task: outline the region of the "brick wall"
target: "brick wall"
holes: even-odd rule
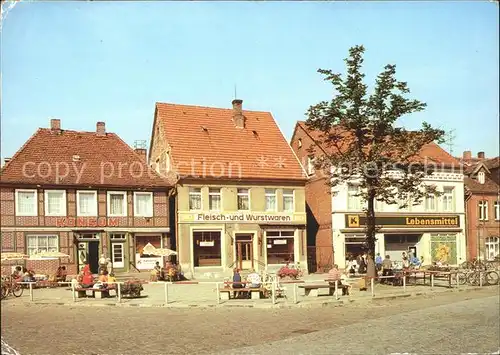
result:
[[[26,226],[37,227],[45,226],[50,227],[56,227],[60,217],[45,216],[44,205],[44,199],[45,197],[43,188],[38,190],[38,217],[34,216],[15,216],[15,189],[7,188],[1,188],[0,197],[1,201],[1,218],[0,225],[3,227]],[[169,227],[169,205],[168,201],[167,190],[153,193],[153,209],[154,217],[150,219],[141,217],[134,217],[133,200],[133,191],[127,192],[127,210],[128,217],[115,217],[119,227]],[[76,218],[76,190],[72,189],[68,189],[66,194],[67,206],[67,217],[72,217]],[[98,190],[98,213],[99,217],[106,217],[107,213],[107,190]],[[120,189],[114,189],[116,192]]]
[[[467,256],[469,260],[478,256],[478,252],[482,256],[485,250],[484,241],[487,237],[500,237],[500,221],[495,220],[494,202],[499,200],[498,195],[481,195],[477,194],[472,196],[467,202],[467,214],[466,218],[467,222]],[[488,221],[479,221],[479,201],[488,201]],[[482,238],[480,237],[482,232]]]

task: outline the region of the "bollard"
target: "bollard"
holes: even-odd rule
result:
[[[434,285],[434,275],[432,272],[430,276],[431,280],[431,289],[433,289]]]
[[[220,304],[220,290],[219,286],[220,286],[218,282],[216,284],[216,292],[217,300],[217,304]]]
[[[406,275],[403,275],[403,293],[406,293]]]
[[[459,288],[460,282],[459,272],[456,273],[456,278],[457,288]]]
[[[297,304],[298,303],[297,296],[298,296],[297,293],[297,284],[295,283],[293,283],[293,292],[294,300],[294,304]]]
[[[168,284],[169,283],[165,282],[164,287],[165,304],[166,306],[168,303]]]
[[[482,277],[481,270],[478,271],[479,279],[479,286],[482,287],[483,285],[482,280],[483,282]]]
[[[76,302],[76,296],[75,291],[76,293],[75,288],[75,283],[73,282],[71,283],[72,287],[72,291],[73,301]]]
[[[337,300],[339,299],[338,294],[338,280],[335,280],[335,299]]]
[[[371,278],[371,295],[372,297],[376,296],[374,294],[374,278]]]
[[[117,283],[117,297],[118,301],[116,302],[121,303],[121,284],[119,283]]]
[[[276,302],[276,281],[273,281],[272,284],[272,304],[274,305]]]
[[[30,301],[34,302],[33,301],[33,285],[30,281],[29,285]]]

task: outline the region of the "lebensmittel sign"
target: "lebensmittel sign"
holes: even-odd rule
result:
[[[435,216],[415,215],[410,216],[384,216],[376,217],[376,225],[383,227],[395,227],[418,228],[423,228],[427,227],[436,228],[455,228],[460,227],[460,219],[458,215]],[[367,219],[365,215],[354,214],[349,214],[345,216],[346,220],[346,228],[354,228],[365,227]]]

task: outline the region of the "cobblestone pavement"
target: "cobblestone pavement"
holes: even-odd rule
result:
[[[281,345],[288,354],[341,354],[408,352],[432,353],[437,354],[482,351],[496,351],[498,347],[498,300],[498,288],[491,287],[475,291],[467,292],[435,293],[432,297],[402,298],[366,303],[354,303],[348,306],[301,309],[217,308],[200,309],[160,308],[77,307],[49,305],[34,305],[18,302],[2,302],[2,334],[7,343],[24,355],[29,354],[124,354],[150,355],[157,354],[209,354],[234,349],[233,353],[279,354]],[[239,349],[252,345],[272,344],[285,338],[285,342],[269,348],[264,347],[251,350]],[[481,342],[485,347],[473,349]],[[338,345],[330,348],[332,339]],[[370,346],[371,342],[377,343],[378,347]],[[453,304],[445,308],[434,307]],[[293,344],[286,349],[286,344]]]

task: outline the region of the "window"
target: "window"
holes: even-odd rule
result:
[[[108,216],[127,216],[127,192],[113,192],[109,191],[107,194],[107,212]]]
[[[487,237],[485,240],[486,258],[489,260],[494,260],[496,256],[500,255],[500,238],[498,237]]]
[[[209,267],[214,266],[222,266],[221,257],[221,231],[193,231],[193,249],[194,267],[201,267],[205,266]]]
[[[360,210],[360,196],[358,196],[359,190],[359,186],[354,184],[348,184],[348,207],[347,205],[348,210]]]
[[[479,201],[479,220],[488,220],[488,202],[486,201]]]
[[[315,173],[314,158],[312,157],[308,157],[307,164],[307,171],[308,175],[313,175]]]
[[[300,149],[302,146],[302,140],[300,137],[298,140],[298,148]]]
[[[139,217],[153,217],[153,196],[152,192],[134,192],[134,216]]]
[[[201,188],[190,188],[189,191],[189,209],[192,210],[201,210],[202,208],[202,201]]]
[[[237,191],[237,196],[238,210],[249,210],[250,208],[250,198],[249,189],[241,188],[240,187]]]
[[[283,210],[286,212],[293,212],[294,210],[294,190],[290,189],[284,189],[283,192]]]
[[[66,216],[66,192],[63,190],[45,190],[45,216]]]
[[[77,191],[77,216],[97,216],[97,207],[98,206],[97,199],[97,191]]]
[[[54,235],[27,235],[27,249],[28,255],[32,256],[44,252],[58,252],[58,237]]]
[[[425,210],[428,211],[436,211],[436,198],[435,194],[430,194],[425,197]]]
[[[37,216],[38,212],[37,203],[37,190],[15,190],[16,200],[16,216]]]
[[[282,230],[280,231],[266,231],[266,245],[267,255],[267,264],[286,264],[287,262],[294,263],[294,230]]]
[[[209,209],[212,211],[220,211],[221,209],[221,189],[219,188],[209,188]]]
[[[451,212],[455,210],[454,201],[454,189],[451,187],[445,187],[443,191],[442,201],[443,205],[443,211],[447,212]]]
[[[484,184],[485,182],[485,173],[482,171],[478,173],[477,177],[478,181],[480,184]]]
[[[276,211],[276,190],[274,189],[265,189],[265,200],[266,206],[265,204],[266,211]]]
[[[500,201],[495,201],[494,204],[495,216],[495,220],[500,220]]]

